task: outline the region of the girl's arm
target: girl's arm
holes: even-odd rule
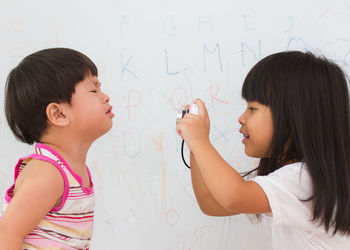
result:
[[[233,214],[244,213],[266,213],[271,212],[268,200],[262,188],[256,183],[252,181],[245,181],[238,172],[233,169],[219,154],[211,144],[209,138],[208,115],[204,103],[198,99],[194,102],[198,105],[199,111],[199,115],[194,115],[189,113],[185,115],[184,119],[180,120],[177,126],[177,132],[185,141],[187,145],[192,152],[198,166],[199,171],[208,190],[219,205]],[[211,209],[211,215],[221,215],[222,212],[219,208]],[[203,191],[200,199],[206,196],[202,189],[198,189]]]
[[[210,192],[204,181],[199,168],[192,152],[190,152],[191,170],[192,184],[196,198],[198,202],[199,206],[203,213],[214,216],[227,216],[237,214],[234,212],[226,209],[222,206],[221,206]]]
[[[245,181],[237,171],[235,170],[224,160],[210,143],[204,143],[201,145],[196,146],[193,153],[198,165],[204,181],[216,201],[225,209],[229,211],[233,211],[232,214],[247,213],[267,213],[271,212],[268,200],[262,188],[256,183],[252,181]],[[220,214],[219,210],[216,210],[214,215]]]
[[[192,152],[190,152],[191,172],[192,184],[197,201],[202,212],[208,215],[219,216],[223,216],[234,215],[235,213],[226,209],[219,204],[214,197],[210,192],[204,181],[197,163]],[[210,121],[208,115],[205,121],[208,131],[210,126]],[[189,109],[190,107],[188,104],[184,109]]]
[[[15,193],[3,216],[0,220],[0,250],[13,250],[22,249],[23,240],[56,204],[59,200],[63,193],[64,187],[64,182],[61,174],[57,168],[46,162],[37,160],[31,160],[19,176],[16,182]]]

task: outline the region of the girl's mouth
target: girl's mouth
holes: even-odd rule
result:
[[[244,134],[243,132],[243,137],[244,137],[242,141],[242,143],[244,143],[249,139],[249,135],[248,134]]]

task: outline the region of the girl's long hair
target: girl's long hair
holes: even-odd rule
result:
[[[313,221],[323,224],[327,233],[332,227],[334,235],[339,231],[350,236],[350,125],[349,96],[346,76],[339,66],[323,57],[317,57],[309,52],[288,51],[274,54],[267,57],[258,62],[247,75],[242,88],[242,97],[248,101],[256,101],[270,107],[273,115],[274,135],[269,158],[262,158],[256,170],[258,175],[267,175],[289,163],[299,161],[304,162],[312,179],[313,193],[306,201],[313,201]]]

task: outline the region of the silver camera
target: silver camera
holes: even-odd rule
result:
[[[198,115],[198,106],[196,104],[192,104],[189,109],[183,109],[182,112],[177,113],[176,119],[176,123],[185,116],[186,113],[191,113],[197,115]]]

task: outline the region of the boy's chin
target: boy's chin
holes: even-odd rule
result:
[[[100,131],[97,135],[96,133],[96,139],[94,140],[100,139],[98,138],[102,137],[109,132],[112,128],[113,123],[111,122],[110,126],[106,127],[105,129]]]
[[[112,126],[108,127],[106,130],[105,129],[101,135],[102,136],[106,134],[111,130]]]

